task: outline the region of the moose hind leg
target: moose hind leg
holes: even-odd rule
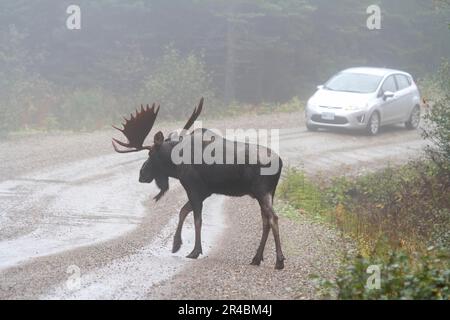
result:
[[[186,258],[197,259],[200,254],[202,254],[201,236],[202,218],[202,204],[201,204],[196,208],[194,208],[194,214],[195,234],[195,245],[193,251]]]
[[[279,231],[278,221],[278,217],[275,213],[272,206],[272,197],[269,193],[260,200],[261,209],[263,214],[265,214],[267,218],[274,237],[276,250],[276,263],[275,268],[280,270],[284,268],[284,262],[285,258],[282,252]]]
[[[261,210],[262,219],[263,225],[262,237],[261,238],[260,244],[254,257],[251,263],[251,265],[259,266],[261,262],[261,261],[265,260],[263,258],[263,254],[267,239],[270,231],[270,227],[269,220],[264,212]]]
[[[192,211],[192,207],[190,203],[191,202],[187,202],[181,209],[179,213],[179,219],[175,235],[174,234],[172,253],[176,253],[180,248],[182,244],[182,241],[181,234],[184,222],[188,214]]]

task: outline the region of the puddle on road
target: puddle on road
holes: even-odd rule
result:
[[[125,172],[138,172],[139,166],[129,161],[125,171],[114,169],[115,165],[123,165],[123,158],[109,155],[68,164],[17,179],[0,182],[0,239],[4,239],[0,244],[0,269],[10,267],[37,257],[48,255],[115,238],[135,228],[145,214],[145,209],[142,203],[142,195],[157,191],[155,186],[139,184],[136,177]]]
[[[137,253],[116,260],[107,266],[85,274],[81,271],[80,284],[79,288],[74,288],[64,283],[53,289],[46,295],[39,298],[44,299],[139,299],[148,298],[146,294],[150,288],[180,272],[186,266],[195,262],[184,257],[193,249],[195,234],[191,218],[187,220],[183,229],[183,245],[179,252],[175,254],[171,253],[173,235],[179,218],[175,215],[156,237],[151,244],[143,248]],[[223,206],[225,197],[215,195],[205,201],[204,206],[202,236],[203,254],[199,259],[205,258],[210,250],[218,243],[218,239],[224,229]]]

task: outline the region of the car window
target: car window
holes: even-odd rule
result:
[[[379,85],[383,77],[374,75],[358,73],[343,72],[336,75],[327,82],[324,87],[327,90],[344,92],[363,93],[368,93],[375,92]]]
[[[394,76],[389,76],[385,81],[383,84],[381,92],[383,93],[387,91],[395,92],[397,91],[397,87],[395,81]]]
[[[411,84],[408,78],[404,75],[396,75],[397,85],[398,83],[399,90],[402,90],[409,87]]]

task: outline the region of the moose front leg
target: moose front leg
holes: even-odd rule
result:
[[[181,231],[182,233],[183,224],[188,214],[192,211],[192,207],[190,203],[191,202],[187,202],[182,208],[179,213],[179,220],[176,232],[174,236],[173,246],[172,251],[172,253],[176,253],[180,248],[182,244]]]
[[[202,254],[201,236],[202,218],[202,204],[201,202],[198,204],[193,205],[194,220],[195,228],[195,245],[193,251],[186,258],[197,259],[200,254]]]

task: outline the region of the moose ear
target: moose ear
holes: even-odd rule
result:
[[[164,141],[164,136],[162,132],[161,131],[157,132],[154,136],[154,144],[157,146],[161,146]]]

